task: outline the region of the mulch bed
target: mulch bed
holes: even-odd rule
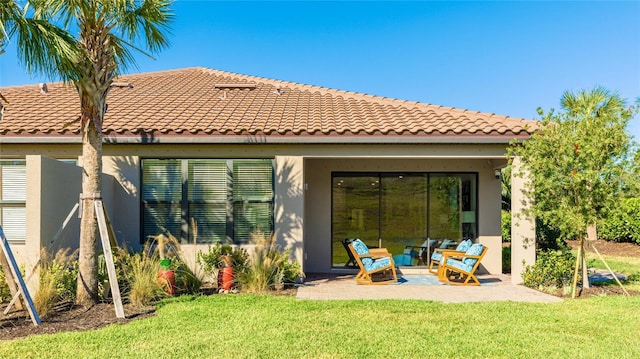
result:
[[[125,319],[116,318],[114,304],[101,303],[87,308],[66,302],[58,304],[46,317],[41,318],[42,323],[37,326],[33,325],[30,317],[25,310],[16,311],[14,307],[8,314],[4,316],[5,305],[0,306],[0,340],[16,339],[36,334],[46,334],[64,331],[81,331],[97,329],[112,324],[124,324],[131,321],[155,315],[155,307],[135,307],[131,305],[124,305]]]
[[[640,245],[632,243],[622,243],[600,240],[595,241],[585,241],[585,249],[587,253],[593,253],[596,257],[594,247],[603,255],[623,257],[640,257]],[[575,240],[567,241],[567,244],[575,250],[579,245],[579,241]]]

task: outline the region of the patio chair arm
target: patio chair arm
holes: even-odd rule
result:
[[[442,261],[445,262],[449,258],[472,258],[472,256],[465,256],[465,252],[458,251],[452,250],[444,250],[446,251],[442,251]]]
[[[387,249],[385,248],[370,248],[369,251],[371,256],[374,257],[384,257],[389,256],[391,255]]]
[[[454,250],[456,249],[437,248],[433,251],[436,252],[442,252],[440,253],[451,252],[464,253],[466,252],[458,251]]]

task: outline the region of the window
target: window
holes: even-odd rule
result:
[[[0,160],[0,222],[7,240],[13,243],[24,243],[26,236],[26,210],[25,206],[26,200],[26,164],[24,160]]]
[[[250,233],[258,229],[270,233],[273,229],[273,161],[269,159],[242,160],[202,159],[181,160],[175,159],[144,159],[142,163],[143,238],[143,240],[167,230],[185,243],[206,243],[219,242],[240,244],[250,242]]]
[[[421,246],[428,239],[435,239],[439,241],[446,239],[457,241],[477,238],[477,173],[448,173],[417,172],[413,173],[332,173],[332,266],[341,268],[348,265],[349,259],[342,243],[343,238],[360,238],[369,246],[381,246],[386,248],[393,254],[403,254],[408,246]]]

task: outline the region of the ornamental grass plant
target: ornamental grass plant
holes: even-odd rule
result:
[[[290,250],[281,251],[276,243],[276,233],[267,234],[259,229],[251,233],[251,242],[255,246],[250,252],[246,268],[238,274],[238,281],[243,291],[251,293],[264,293],[275,288],[284,286],[287,283],[292,283],[298,279],[302,274],[299,263],[290,259]]]
[[[148,306],[164,296],[164,292],[158,281],[158,273],[161,269],[159,262],[148,256],[142,253],[137,253],[130,256],[130,262],[129,291],[127,294],[130,303],[136,306]]]
[[[78,271],[77,262],[77,251],[71,251],[68,249],[62,249],[56,252],[55,256],[51,256],[45,249],[42,248],[39,263],[39,276],[38,289],[33,297],[34,306],[41,317],[46,317],[56,304],[62,301],[69,301],[75,298],[77,282],[77,275]]]

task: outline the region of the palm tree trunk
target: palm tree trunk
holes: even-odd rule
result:
[[[97,243],[98,229],[94,206],[94,202],[100,195],[101,190],[102,154],[102,138],[93,121],[89,120],[86,125],[86,129],[82,155],[83,168],[82,187],[82,216],[80,226],[79,263],[77,294],[76,300],[78,304],[89,306],[96,304],[98,299],[98,267],[97,262],[98,252]]]

